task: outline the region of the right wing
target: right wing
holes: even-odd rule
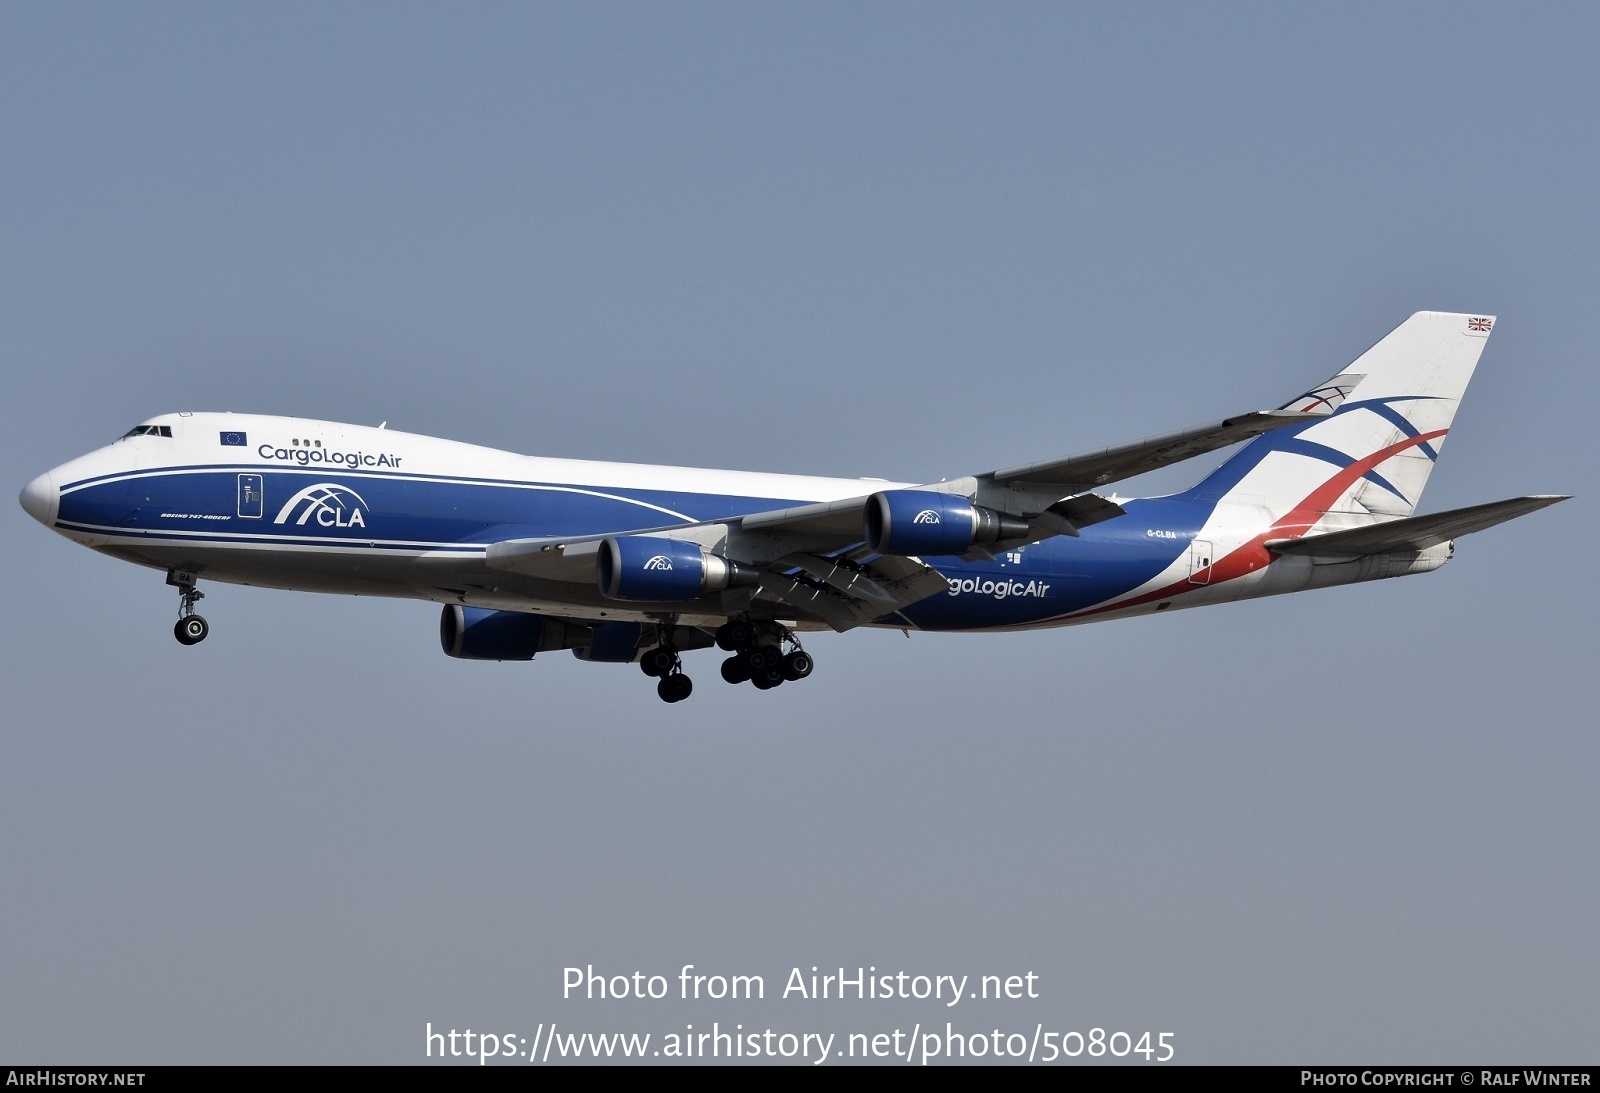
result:
[[[1019,516],[1031,517],[1046,512],[1058,499],[1130,478],[1242,442],[1282,427],[1333,414],[1362,377],[1352,373],[1342,373],[1274,410],[1251,412],[1206,425],[1181,430],[1073,456],[1000,469],[973,478],[973,495],[979,502]],[[1055,533],[1074,534],[1064,527]]]
[[[1033,525],[1030,536],[998,545],[999,550],[1060,534],[1075,535],[1079,529],[1122,514],[1121,507],[1088,491],[1227,447],[1279,428],[1333,414],[1362,376],[1343,372],[1275,410],[1251,412],[1208,424],[1062,458],[1050,459],[916,487],[920,490],[960,495],[993,510],[1028,520]],[[743,530],[817,537],[826,540],[854,535],[858,543],[868,495],[771,511],[739,518],[737,524]]]
[[[802,614],[841,630],[878,619],[949,588],[947,578],[916,557],[877,554],[867,546],[863,526],[872,492],[844,499],[793,506],[720,520],[590,536],[502,541],[487,548],[487,567],[558,581],[595,581],[597,551],[605,538],[652,535],[698,543],[704,550],[762,569],[759,585],[721,592],[720,608],[729,615],[746,611],[757,598],[780,601]],[[1247,440],[1271,430],[1332,414],[1360,377],[1342,374],[1277,409],[1247,413],[1210,424],[1064,458],[1046,460],[911,488],[963,497],[975,505],[1026,522],[1026,532],[973,550],[968,557],[987,557],[1056,535],[1077,535],[1080,529],[1124,514],[1122,507],[1090,490]]]

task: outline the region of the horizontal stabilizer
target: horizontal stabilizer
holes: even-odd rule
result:
[[[1408,550],[1422,550],[1530,513],[1566,499],[1569,495],[1540,495],[1515,498],[1420,516],[1403,518],[1365,526],[1292,539],[1268,540],[1264,546],[1278,554],[1325,555],[1373,555]]]

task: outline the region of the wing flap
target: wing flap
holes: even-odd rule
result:
[[[870,621],[877,616],[862,608],[857,601],[843,597],[823,586],[800,581],[786,574],[768,572],[761,576],[760,591],[793,607],[821,618],[833,629],[841,632]]]
[[[795,566],[843,594],[876,608],[879,614],[894,611],[938,593],[948,591],[949,582],[942,574],[913,557],[879,556],[869,563],[855,562],[846,557],[826,558],[814,555],[800,555],[793,558]]]
[[[829,557],[801,553],[782,558],[775,564],[800,570],[808,579],[801,579],[789,573],[769,571],[761,577],[761,592],[823,619],[834,629],[841,631],[873,621],[949,588],[949,581],[936,570],[911,557],[879,556],[863,561],[847,556]]]

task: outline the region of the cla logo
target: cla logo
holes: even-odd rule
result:
[[[671,571],[673,568],[671,560],[667,555],[656,555],[647,560],[642,568],[648,571],[652,570]]]
[[[312,517],[319,526],[331,528],[365,527],[363,513],[367,508],[366,502],[353,489],[334,483],[319,483],[307,487],[295,494],[279,512],[273,523],[282,524],[289,522],[291,515],[299,508],[298,518],[293,520],[294,524],[304,526]]]
[[[913,519],[913,524],[921,525],[926,524],[940,524],[941,520],[939,515],[935,510],[929,509],[924,509],[917,513]]]

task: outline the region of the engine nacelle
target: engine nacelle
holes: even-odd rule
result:
[[[1027,537],[1031,531],[1027,521],[974,505],[964,497],[931,491],[896,490],[877,493],[868,499],[864,520],[864,536],[875,552],[893,555],[959,555],[965,553],[975,544]]]
[[[457,605],[445,605],[440,622],[440,641],[444,652],[451,657],[478,660],[532,660],[537,652],[587,646],[592,638],[589,627],[522,612],[500,611]]]
[[[605,539],[600,546],[597,567],[597,583],[600,594],[610,599],[640,601],[692,601],[704,593],[731,588],[752,586],[759,582],[759,571],[710,552],[696,543],[653,536],[621,536]]]

